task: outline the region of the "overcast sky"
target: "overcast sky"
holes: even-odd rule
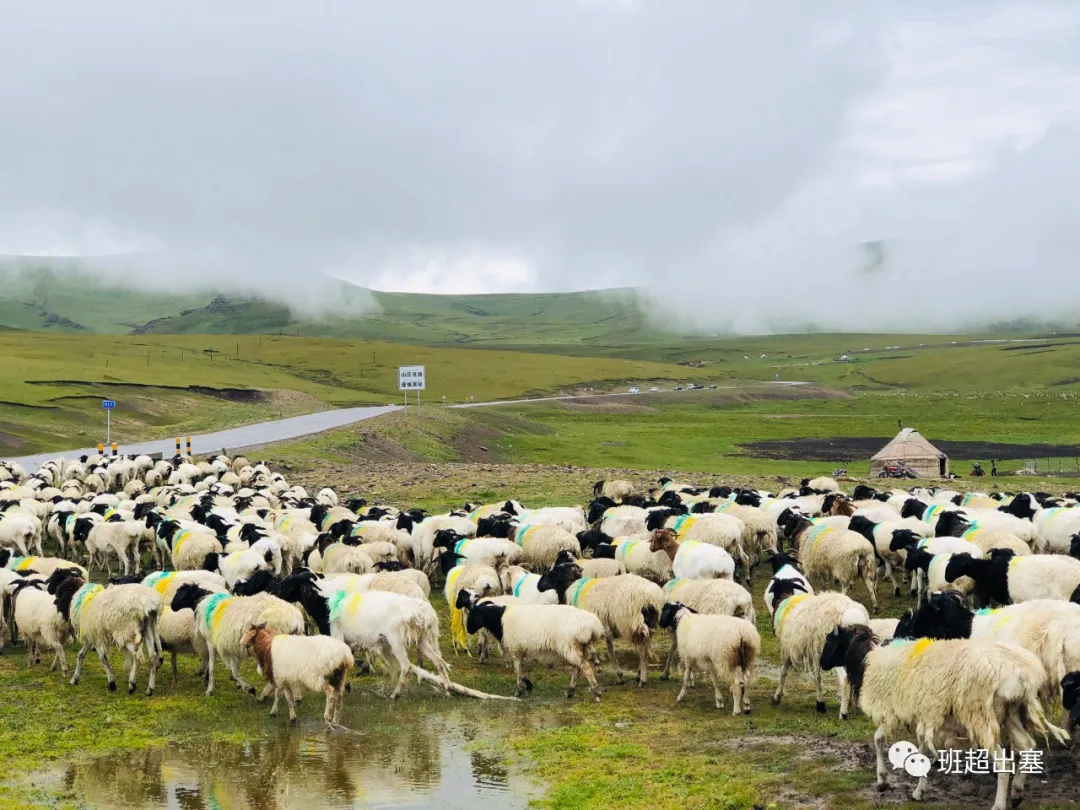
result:
[[[146,2],[102,0],[92,3],[0,0],[0,110],[0,254],[150,253],[158,258],[132,264],[143,284],[165,286],[230,283],[281,298],[310,296],[313,278],[325,273],[382,289],[436,292],[503,292],[642,286],[670,321],[743,331],[782,330],[807,323],[850,329],[961,325],[975,319],[1076,311],[1080,227],[1080,1],[975,0],[886,2],[674,0],[478,0]]]

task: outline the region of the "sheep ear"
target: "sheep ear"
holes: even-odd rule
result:
[[[518,565],[525,570],[531,573],[534,570],[531,564],[527,562],[523,562]]]

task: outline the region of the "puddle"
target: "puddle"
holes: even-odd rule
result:
[[[62,762],[31,777],[32,788],[76,802],[76,806],[112,810],[163,808],[170,810],[269,810],[291,808],[334,810],[341,808],[437,808],[474,810],[481,801],[500,808],[523,808],[542,792],[518,767],[505,763],[495,742],[501,730],[562,725],[567,718],[530,716],[526,707],[480,704],[450,708],[445,703],[430,705],[430,712],[379,701],[357,711],[346,710],[343,719],[355,733],[326,733],[321,723],[305,722],[291,731],[280,717],[260,740],[250,743],[209,743],[199,747],[172,745],[94,759]]]

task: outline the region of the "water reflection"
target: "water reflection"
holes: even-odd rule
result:
[[[524,807],[538,791],[514,768],[507,765],[486,742],[510,724],[519,729],[564,723],[567,718],[529,716],[525,707],[485,704],[434,704],[419,709],[382,703],[346,719],[357,733],[328,735],[315,723],[293,730],[276,723],[258,743],[209,743],[203,747],[171,746],[64,764],[57,775],[68,793],[94,808],[166,808],[180,810],[274,810],[289,808],[474,808],[483,800],[502,808]]]

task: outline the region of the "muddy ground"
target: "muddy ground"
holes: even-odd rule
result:
[[[738,445],[751,455],[760,458],[788,460],[804,460],[840,462],[861,458],[869,459],[886,445],[890,439],[882,437],[827,437],[819,438],[762,441]],[[954,460],[1074,458],[1080,457],[1080,445],[1016,444],[985,442],[945,441],[935,441],[935,446]]]

